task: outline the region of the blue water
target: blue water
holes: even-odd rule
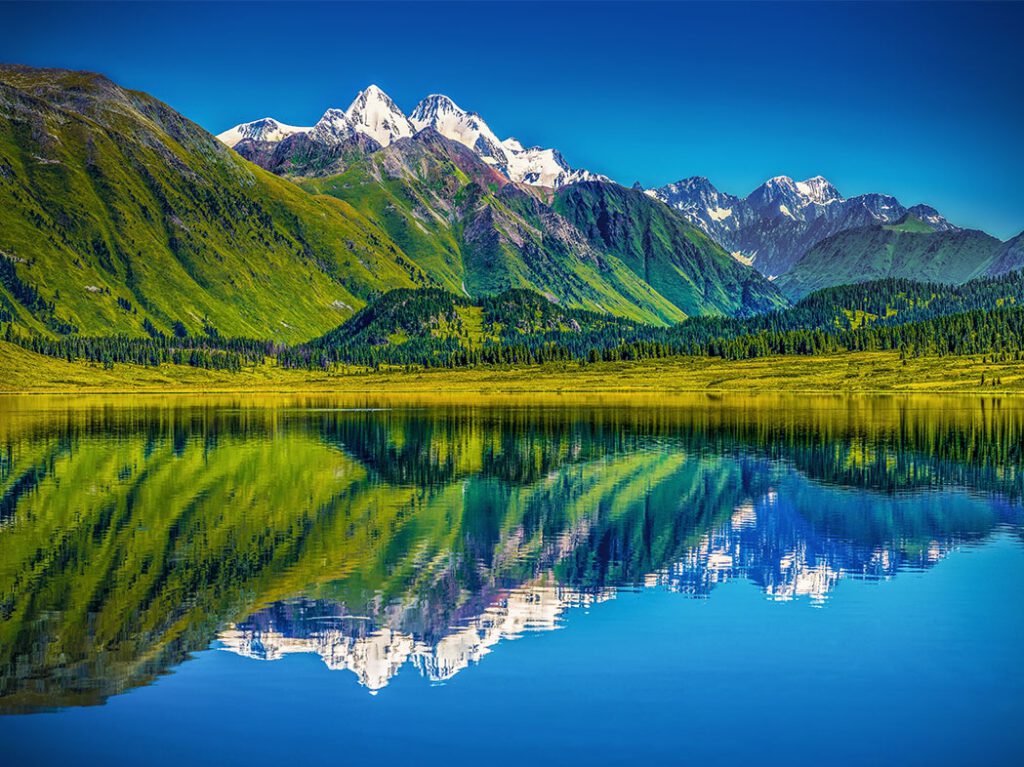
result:
[[[407,510],[337,563],[329,559],[356,530],[332,526],[324,511],[299,535],[321,558],[271,571],[269,552],[225,582],[245,584],[229,601],[203,591],[225,585],[202,558],[222,527],[192,522],[191,554],[167,567],[174,578],[201,567],[196,594],[166,597],[196,633],[198,647],[158,665],[155,678],[134,674],[139,661],[165,647],[169,633],[141,641],[127,614],[129,561],[158,520],[143,504],[159,470],[159,440],[149,416],[109,429],[11,430],[10,464],[47,439],[63,451],[33,491],[20,491],[0,536],[0,574],[12,573],[25,526],[55,524],[77,530],[95,497],[118,492],[84,484],[73,463],[139,440],[149,471],[116,469],[146,527],[89,526],[71,572],[63,580],[7,581],[0,595],[17,597],[2,635],[38,649],[5,667],[8,715],[0,717],[4,765],[411,763],[910,765],[1017,764],[1024,758],[1024,609],[1024,562],[1014,449],[1019,449],[1016,410],[981,428],[1003,465],[976,467],[962,445],[979,435],[967,405],[963,419],[938,424],[927,408],[822,423],[802,416],[783,433],[764,435],[778,413],[764,412],[701,428],[696,452],[692,410],[644,427],[591,414],[519,420],[508,434],[489,415],[425,422],[421,414],[363,413],[358,430],[303,419],[276,431],[219,429],[215,448],[207,434],[170,443],[183,463],[193,446],[206,452],[194,484],[215,473],[216,450],[242,451],[253,440],[286,445],[248,501],[241,482],[223,497],[212,482],[189,497],[187,515],[224,516],[234,552],[242,550],[242,519],[258,518],[264,533],[284,527],[267,489],[310,471],[319,454],[304,452],[309,444],[345,445],[331,497],[352,518],[368,499],[372,521],[397,504]],[[83,635],[71,642],[73,605],[64,602],[60,615],[21,609],[27,601],[55,603],[96,566],[117,584],[95,592]],[[866,442],[889,457],[856,471],[848,448]],[[536,445],[559,443],[568,433],[570,449],[536,467]],[[39,648],[58,644],[65,655],[46,658]],[[379,460],[378,473],[352,475]]]

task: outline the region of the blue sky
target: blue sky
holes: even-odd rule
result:
[[[213,132],[266,114],[294,124],[312,124],[328,106],[345,106],[367,83],[377,83],[408,111],[426,93],[441,92],[482,115],[498,134],[560,149],[571,164],[606,173],[624,184],[658,185],[692,175],[706,175],[722,190],[744,195],[770,175],[827,176],[848,196],[871,191],[895,194],[906,204],[928,201],[960,225],[979,227],[1005,238],[1024,230],[1024,54],[1021,50],[1024,4],[855,4],[493,3],[377,3],[362,4],[232,3],[222,5],[144,4],[1,5],[0,61],[101,71],[126,86],[150,92]]]

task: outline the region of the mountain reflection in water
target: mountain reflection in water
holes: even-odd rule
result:
[[[843,578],[889,579],[903,570],[928,568],[957,547],[985,541],[999,531],[1020,537],[1024,408],[1011,400],[900,398],[677,398],[659,402],[538,403],[384,400],[340,401],[310,397],[275,400],[136,400],[123,404],[7,401],[0,410],[0,710],[13,711],[95,703],[152,680],[216,640],[220,648],[267,661],[295,652],[317,653],[331,669],[348,669],[368,690],[380,690],[408,663],[430,680],[446,681],[508,639],[560,627],[565,611],[612,599],[620,589],[660,588],[703,599],[725,580],[746,579],[772,600],[802,599],[823,606]]]

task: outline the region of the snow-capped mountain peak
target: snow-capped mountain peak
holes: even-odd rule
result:
[[[419,129],[428,126],[435,127],[434,123],[449,117],[459,120],[466,119],[471,114],[457,105],[450,97],[442,94],[430,94],[420,101],[409,116],[414,125]]]
[[[384,147],[396,140],[413,135],[417,131],[404,113],[399,109],[393,100],[376,85],[371,85],[358,94],[345,112],[346,117],[350,120],[355,129],[374,139]]]
[[[458,142],[472,149],[486,162],[497,167],[503,171],[507,171],[508,160],[500,140],[478,114],[464,110],[448,97],[440,94],[431,94],[421,101],[412,112],[409,119],[417,131],[430,127],[445,137]]]
[[[769,179],[751,193],[746,199],[752,206],[760,210],[796,220],[804,220],[817,217],[819,212],[818,208],[843,199],[834,185],[822,176],[817,176],[798,182],[788,176],[782,175]]]
[[[784,274],[814,244],[840,231],[857,227],[896,222],[909,212],[937,231],[956,229],[932,207],[921,204],[908,209],[893,196],[873,193],[844,198],[832,183],[820,175],[798,182],[785,175],[768,179],[743,199],[719,191],[705,178],[693,177],[647,191],[653,196],[679,211],[735,256],[767,275]]]
[[[230,147],[234,147],[237,143],[245,139],[263,142],[276,142],[296,133],[308,132],[310,128],[287,125],[269,117],[265,117],[255,121],[239,124],[217,135],[218,139]]]
[[[833,184],[822,176],[819,175],[794,184],[799,193],[813,203],[820,205],[824,205],[842,199],[841,195]]]
[[[332,108],[327,110],[314,127],[309,131],[309,137],[319,143],[330,145],[351,137],[355,132],[355,127],[344,111],[340,109]]]
[[[484,161],[514,181],[532,185],[556,188],[580,181],[609,179],[585,170],[573,170],[557,150],[535,146],[526,148],[515,138],[499,139],[479,114],[465,110],[444,94],[431,94],[421,101],[408,117],[390,97],[376,85],[371,85],[358,94],[346,110],[332,108],[311,128],[288,126],[269,118],[239,125],[217,136],[230,147],[245,139],[275,143],[297,133],[306,133],[311,141],[330,146],[352,138],[357,133],[374,140],[381,147],[429,128],[448,139],[465,145]]]
[[[447,96],[433,94],[420,101],[409,118],[417,131],[432,127],[445,137],[463,144],[471,149],[486,162],[499,170],[511,180],[532,185],[555,188],[579,181],[605,179],[586,170],[573,170],[557,150],[538,147],[525,148],[515,137],[500,140],[479,114],[463,109]]]

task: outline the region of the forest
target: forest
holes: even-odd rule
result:
[[[1000,362],[1021,360],[1024,353],[1024,273],[1016,272],[998,277],[978,279],[959,286],[894,279],[829,288],[814,293],[789,308],[742,319],[710,316],[694,317],[665,328],[605,314],[563,307],[530,290],[516,289],[474,300],[439,288],[399,289],[383,294],[332,331],[305,343],[289,345],[253,338],[225,337],[207,322],[202,334],[190,334],[179,323],[169,335],[146,323],[147,337],[25,334],[9,321],[3,326],[0,337],[27,350],[68,361],[83,360],[108,367],[123,362],[157,367],[166,363],[233,372],[274,361],[286,369],[330,369],[338,366],[444,368],[497,365],[531,365],[562,361],[587,363],[692,356],[736,360],[781,355],[829,355],[849,351],[899,351],[902,357],[982,355]]]

